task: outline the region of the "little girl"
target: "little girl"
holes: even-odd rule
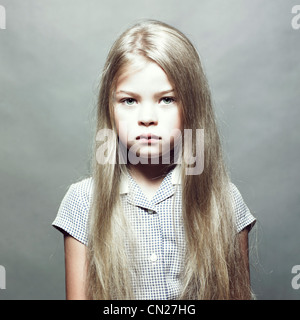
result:
[[[53,225],[64,233],[67,299],[251,299],[248,253],[248,233],[255,221],[236,187],[230,181],[225,168],[208,85],[197,53],[190,41],[178,30],[166,24],[151,20],[137,24],[125,31],[116,41],[109,52],[102,76],[97,111],[97,130],[92,177],[71,185],[63,200]],[[192,133],[193,139],[186,139],[188,130]]]

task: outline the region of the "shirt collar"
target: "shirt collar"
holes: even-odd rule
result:
[[[180,184],[181,184],[181,167],[182,166],[178,165],[173,169],[171,175],[173,176],[171,177],[172,183],[173,185]],[[123,174],[120,183],[120,194],[127,194],[129,191],[129,179],[127,175],[125,174]]]

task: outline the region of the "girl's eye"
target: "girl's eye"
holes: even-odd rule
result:
[[[175,100],[175,99],[171,97],[165,97],[160,100],[165,104],[170,104],[176,101]]]
[[[121,102],[129,106],[133,105],[136,101],[135,99],[131,98],[125,98],[127,99],[123,99]]]

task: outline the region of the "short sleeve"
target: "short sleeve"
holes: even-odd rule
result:
[[[237,231],[239,232],[241,231],[248,226],[250,226],[250,230],[253,227],[256,221],[255,217],[252,215],[249,209],[245,203],[239,191],[236,186],[232,183],[230,184],[231,188],[231,193],[233,200],[234,210],[236,215],[236,219]]]
[[[55,228],[64,233],[67,233],[82,243],[86,245],[88,244],[88,235],[87,228],[90,206],[92,194],[92,178],[88,178],[81,181],[70,186],[61,203],[56,217],[52,224]]]

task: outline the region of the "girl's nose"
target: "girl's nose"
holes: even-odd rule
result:
[[[142,126],[144,126],[157,125],[158,121],[157,115],[154,107],[153,104],[143,104],[145,105],[140,105],[140,108],[138,118],[138,124]]]

